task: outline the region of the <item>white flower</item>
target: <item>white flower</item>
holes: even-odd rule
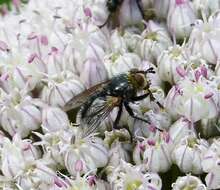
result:
[[[201,162],[203,158],[205,153],[208,149],[209,145],[207,141],[202,139],[198,139],[189,136],[189,137],[184,138],[177,144],[172,153],[172,158],[173,160],[178,166],[182,172],[187,173],[191,172],[194,174],[199,174],[203,173]]]
[[[193,81],[186,79],[179,81],[179,83],[172,87],[167,96],[165,102],[165,107],[170,114],[176,117],[176,116],[181,115],[186,117],[189,121],[194,122],[195,122],[201,119],[210,118],[216,117],[219,109],[218,106],[219,98],[217,89],[207,82],[207,81],[200,78],[198,81]]]
[[[72,189],[76,190],[80,189],[81,190],[108,190],[109,188],[109,184],[105,183],[104,181],[97,178],[97,176],[93,175],[87,174],[82,177],[79,175],[77,175],[75,179],[70,178],[62,174],[62,178],[58,177],[54,178],[54,184],[47,188],[50,190],[72,190]]]
[[[220,7],[219,1],[217,0],[193,0],[193,4],[199,15],[200,14],[202,17],[202,14],[205,14],[206,18],[207,17],[218,11]]]
[[[142,14],[140,9],[137,3],[138,3],[137,1],[133,0],[129,0],[127,1],[123,1],[120,8],[119,15],[119,22],[121,26],[131,26],[140,23],[142,20]]]
[[[100,60],[96,60],[90,59],[88,60],[87,60],[81,73],[80,74],[80,78],[83,83],[84,83],[87,88],[91,87],[99,83],[107,80],[108,79],[108,75],[105,67],[103,62]]]
[[[131,139],[129,134],[127,130],[125,129],[121,129],[119,130],[115,130],[108,132],[109,131],[105,131],[105,137],[104,142],[109,148],[109,153],[108,151],[109,159],[107,169],[109,172],[111,168],[112,170],[120,164],[121,160],[128,162],[130,161],[130,155],[128,154],[128,150],[130,151],[130,149],[128,149],[128,146],[129,146],[131,142],[130,141]]]
[[[124,39],[122,31],[118,29],[116,29],[112,31],[110,38],[110,42],[111,50],[114,55],[114,53],[116,54],[120,53],[122,54],[127,52],[127,45],[125,39]]]
[[[189,136],[196,137],[196,133],[193,123],[192,123],[188,120],[185,118],[182,117],[180,118],[170,126],[169,132],[170,136],[171,139],[175,146],[176,145],[182,140],[180,139],[182,139],[187,136]]]
[[[75,20],[83,20],[86,22],[89,18],[90,22],[91,22],[98,26],[102,26],[106,21],[108,19],[109,13],[109,12],[106,5],[107,1],[108,0],[93,0],[95,1],[83,0],[85,1],[74,2],[73,6],[72,4],[74,10],[71,11],[74,11]]]
[[[21,137],[25,137],[33,130],[35,130],[39,128],[41,123],[41,113],[39,108],[32,102],[35,100],[21,92],[17,92],[15,89],[15,91],[10,94],[11,95],[8,94],[3,98],[2,103],[0,121],[3,128],[12,136],[16,133],[20,133]]]
[[[218,129],[219,121],[217,117],[210,119],[202,119],[199,126],[202,134],[203,134],[203,136],[207,138],[208,137],[210,137],[215,136],[220,134]]]
[[[170,6],[170,7],[167,18],[167,25],[170,32],[172,34],[178,39],[183,39],[189,37],[190,34],[192,29],[191,24],[193,24],[194,23],[196,19],[196,15],[194,10],[193,9],[192,3],[188,0],[175,0],[175,2],[173,6]]]
[[[52,106],[57,106],[62,107],[71,99],[78,94],[84,90],[84,86],[77,76],[76,78],[74,75],[70,76],[62,76],[61,74],[61,76],[53,78],[54,79],[45,79],[47,83],[44,86],[41,93],[41,99],[48,104]]]
[[[219,152],[220,143],[219,139],[214,139],[213,142],[204,156],[203,161],[202,159],[202,164],[203,170],[207,173],[208,173],[206,177],[205,178],[206,184],[209,189],[219,189],[220,185],[219,181],[220,177],[219,173],[220,171],[220,165],[219,167],[220,161],[220,150]]]
[[[120,165],[117,167],[115,169],[111,175],[108,175],[108,181],[110,182],[111,188],[111,189],[115,190],[119,189],[134,190],[148,190],[152,189],[159,190],[162,188],[162,182],[158,174],[152,173],[145,173],[147,172],[142,173],[141,169],[123,161],[121,161]]]
[[[172,0],[154,0],[153,3],[153,5],[155,9],[155,13],[158,18],[166,19],[167,17],[168,12],[170,4],[170,1]]]
[[[172,184],[172,190],[180,190],[185,189],[202,190],[207,190],[206,186],[205,186],[199,178],[194,176],[188,175],[187,176],[179,177],[177,178],[176,182]]]
[[[219,172],[220,174],[220,169],[219,165],[214,168],[213,169],[213,170],[208,173],[205,178],[206,186],[207,184],[208,189],[219,189],[220,187],[220,185],[219,180],[220,182],[220,177]]]
[[[162,133],[161,132],[160,137],[144,139],[144,141],[140,142],[138,142],[134,150],[133,155],[134,162],[138,165],[142,164],[148,171],[155,172],[164,172],[168,171],[172,163],[171,160],[171,156],[172,144],[168,133]]]
[[[220,23],[219,19],[216,19],[212,17],[210,17],[208,21],[204,21],[198,20],[193,28],[192,32],[190,36],[189,43],[188,43],[192,53],[195,54],[201,54],[202,58],[212,64],[217,64],[217,63],[219,56],[220,42],[219,44],[220,35],[220,31],[219,29]]]
[[[113,54],[107,55],[105,58],[104,62],[106,69],[107,69],[109,78],[111,78],[116,75],[127,72],[131,69],[134,68],[136,68],[141,65],[141,61],[138,55],[134,53],[126,53],[122,54],[114,53]]]
[[[46,105],[44,105],[42,111],[42,127],[44,132],[53,132],[68,128],[69,124],[70,124],[69,121],[67,114],[64,111],[57,107],[50,107]]]
[[[24,170],[27,163],[25,163],[25,160],[22,154],[22,150],[10,141],[9,139],[5,138],[2,150],[1,151],[2,162],[1,169],[2,173],[8,178],[12,179]]]
[[[172,43],[167,30],[164,25],[153,21],[149,21],[147,24],[147,29],[142,32],[141,36],[141,40],[139,45],[138,54],[144,59],[152,62],[156,60],[159,55],[172,44]]]
[[[74,127],[70,127],[66,130],[61,130],[54,132],[48,132],[45,134],[44,135],[36,132],[32,132],[42,140],[34,143],[36,145],[41,145],[44,151],[44,155],[45,159],[47,156],[48,158],[53,160],[55,164],[55,168],[57,168],[57,166],[61,166],[64,167],[64,154],[67,146],[69,146],[75,138],[75,136],[79,135],[78,130],[78,128]],[[53,162],[52,165],[53,167]]]
[[[108,160],[108,151],[104,144],[102,140],[98,138],[90,136],[88,136],[88,137],[80,139],[81,138],[76,138],[74,143],[69,145],[66,149],[65,151],[64,162],[66,168],[71,175],[75,176],[77,173],[77,163],[81,162],[81,168],[79,172],[83,174],[87,173],[89,171],[94,171],[98,168],[103,167],[107,164]]]
[[[177,46],[169,47],[169,49],[162,52],[158,58],[157,62],[158,68],[158,72],[161,79],[161,80],[169,82],[170,84],[174,84],[183,79],[186,75],[185,67],[187,66],[187,61],[188,57],[186,48],[183,46],[175,45]]]
[[[214,139],[213,142],[204,156],[203,160],[202,161],[203,170],[206,172],[209,172],[210,171],[217,166],[220,158],[220,150],[219,152],[220,140],[218,139]]]

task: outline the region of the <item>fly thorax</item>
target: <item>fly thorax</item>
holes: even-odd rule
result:
[[[141,90],[145,88],[148,84],[148,82],[144,74],[140,73],[131,73],[129,74],[128,75],[128,80],[130,84],[135,88],[133,89],[140,90]]]

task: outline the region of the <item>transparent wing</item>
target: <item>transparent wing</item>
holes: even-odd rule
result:
[[[76,108],[80,106],[86,102],[88,98],[89,97],[93,95],[95,93],[102,90],[104,86],[105,86],[111,81],[109,80],[104,82],[103,82],[96,85],[86,90],[75,96],[67,102],[63,109],[64,111],[68,111],[72,109]]]
[[[105,97],[97,98],[93,103],[88,109],[86,112],[86,113],[82,119],[81,117],[80,124],[80,125],[83,129],[83,136],[87,136],[95,132],[100,125],[102,121],[106,120],[105,119],[115,107],[119,105],[121,100],[120,98],[114,97],[108,96],[110,97]]]

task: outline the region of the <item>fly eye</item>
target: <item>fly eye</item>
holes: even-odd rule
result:
[[[139,87],[142,87],[143,86],[145,81],[143,76],[139,74],[136,74],[135,77],[135,79]]]

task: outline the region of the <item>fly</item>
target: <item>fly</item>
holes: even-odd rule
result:
[[[65,105],[64,110],[68,111],[75,108],[80,107],[79,113],[80,117],[80,124],[83,128],[84,134],[86,136],[96,131],[96,130],[104,119],[109,115],[114,108],[118,107],[118,113],[115,120],[113,124],[113,128],[119,128],[118,124],[120,120],[122,112],[124,106],[130,116],[136,119],[149,123],[149,121],[133,112],[132,108],[130,107],[130,103],[142,100],[149,96],[151,101],[155,100],[152,93],[149,88],[150,86],[150,82],[147,77],[147,73],[155,73],[152,67],[146,70],[146,71],[134,69],[131,70],[127,73],[120,74],[107,81],[98,84],[88,89],[74,97]],[[146,92],[145,94],[137,96],[138,92],[142,91],[145,90]],[[157,103],[161,108],[162,106],[158,101]]]

